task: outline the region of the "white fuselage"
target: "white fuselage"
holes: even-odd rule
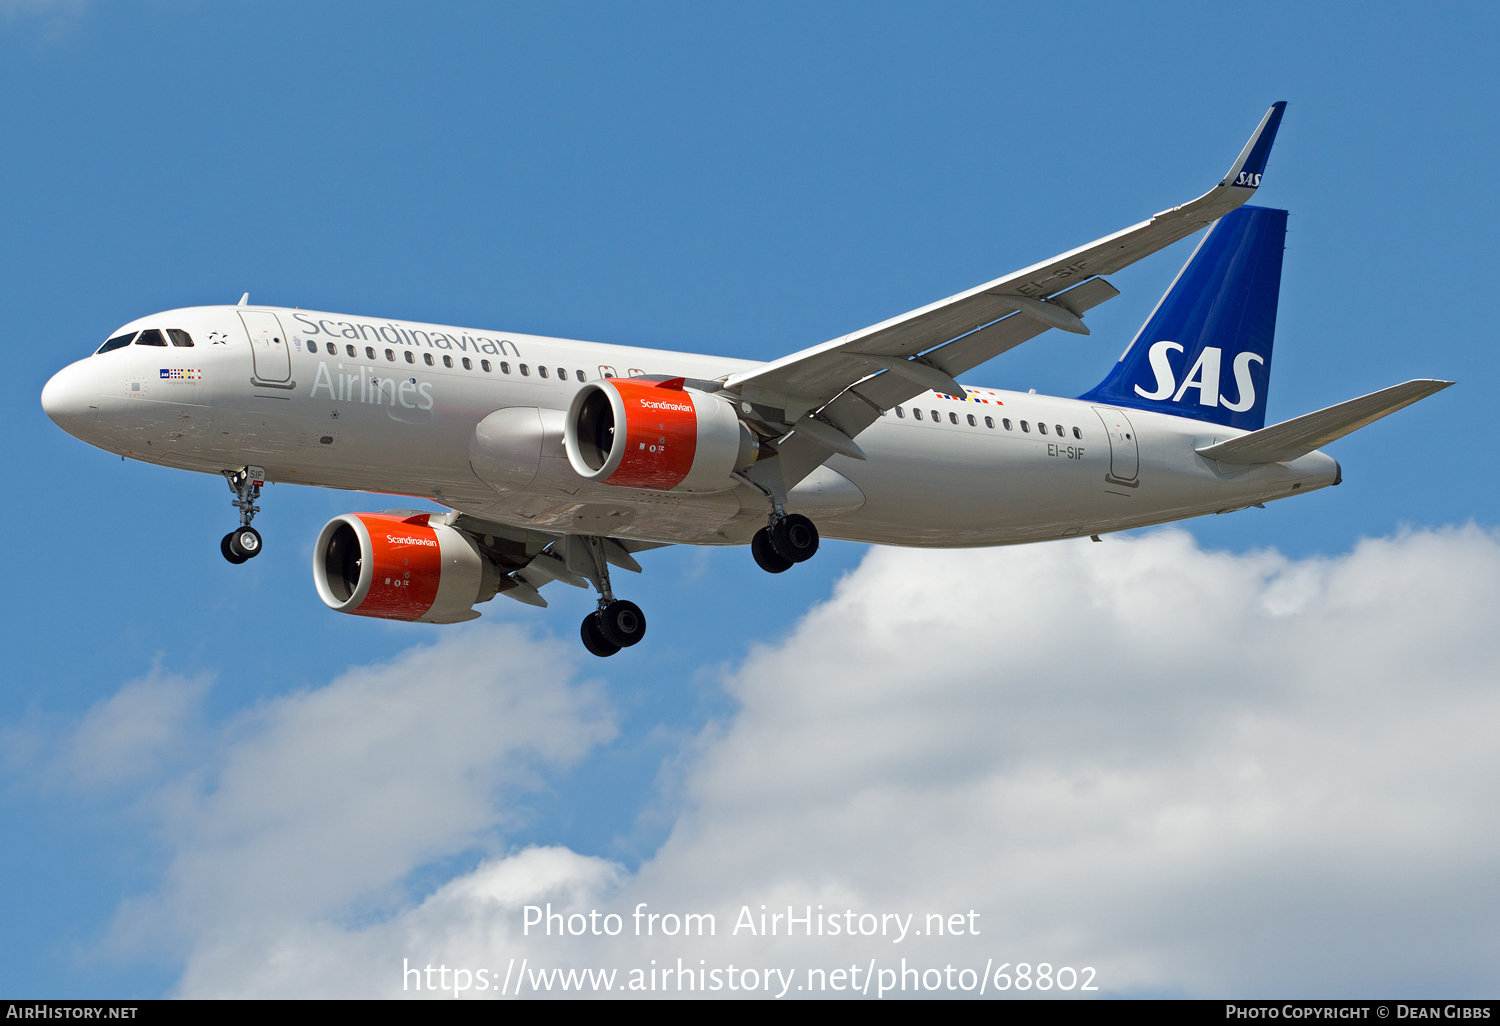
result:
[[[744,484],[706,495],[641,490],[585,481],[574,474],[562,449],[561,419],[582,379],[649,374],[713,380],[756,365],[736,359],[280,308],[197,307],[151,315],[120,329],[182,329],[195,341],[191,348],[132,345],[78,361],[59,372],[44,390],[43,403],[54,420],[85,442],[131,458],[210,474],[254,464],[270,481],[419,496],[489,520],[548,531],[695,544],[743,544],[767,521],[765,496]],[[927,392],[881,417],[857,438],[867,461],[837,455],[791,492],[787,509],[808,514],[825,536],[885,544],[952,547],[1008,544],[1114,531],[1243,507],[1338,483],[1338,464],[1318,451],[1288,463],[1238,467],[1203,459],[1193,449],[1243,433],[1194,420],[1027,393],[975,389],[967,402]],[[496,410],[535,409],[545,429],[534,473],[480,478],[470,453],[478,423]],[[281,327],[275,342],[253,342],[257,324]]]

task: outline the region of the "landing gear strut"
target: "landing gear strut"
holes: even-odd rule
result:
[[[762,569],[770,573],[783,573],[794,564],[808,560],[818,551],[820,538],[816,527],[810,519],[800,514],[787,514],[784,508],[785,494],[781,491],[775,491],[742,473],[735,473],[734,477],[744,484],[761,492],[771,504],[767,527],[761,529],[753,536],[751,546],[753,558]]]
[[[246,467],[232,471],[222,471],[231,490],[236,497],[231,504],[240,511],[240,527],[226,535],[221,541],[221,552],[225,559],[233,564],[239,564],[259,554],[262,549],[262,538],[251,525],[254,515],[261,510],[255,503],[265,479],[265,471],[259,467]]]
[[[605,546],[611,542],[597,537],[573,536],[568,539],[570,544],[587,546],[587,559],[568,559],[570,567],[585,562],[584,574],[599,591],[598,608],[583,619],[580,632],[584,647],[596,656],[608,657],[643,640],[646,629],[646,617],[636,604],[627,600],[618,600],[613,595]]]

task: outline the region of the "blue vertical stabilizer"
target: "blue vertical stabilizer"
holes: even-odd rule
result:
[[[1111,372],[1098,386],[1079,399],[1197,419],[1251,431],[1263,428],[1288,212],[1246,205],[1224,216],[1213,226]]]

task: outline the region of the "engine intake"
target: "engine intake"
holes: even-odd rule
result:
[[[575,394],[566,418],[564,438],[568,459],[575,472],[586,479],[626,487],[667,491],[714,492],[735,486],[731,475],[752,465],[758,453],[759,442],[737,416],[729,400],[684,386],[680,378],[662,382],[618,378],[590,382]]]
[[[431,623],[452,623],[473,619],[481,615],[471,607],[496,595],[500,585],[500,574],[467,533],[445,525],[429,523],[429,514],[410,516],[375,513],[342,514],[324,526],[315,544],[313,566],[315,585],[324,603],[336,611],[380,618]]]

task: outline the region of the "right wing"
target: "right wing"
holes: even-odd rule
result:
[[[1011,274],[854,333],[728,377],[724,389],[768,410],[795,433],[780,443],[780,473],[787,489],[836,451],[859,454],[850,441],[885,410],[930,389],[963,397],[955,377],[1052,327],[1087,335],[1080,315],[1119,293],[1102,278],[1192,234],[1250,199],[1258,187],[1286,104],[1273,103],[1225,177],[1205,195],[1123,230]]]
[[[1430,379],[1416,379],[1196,450],[1199,455],[1227,464],[1252,465],[1291,461],[1396,411],[1450,386],[1453,382]]]

